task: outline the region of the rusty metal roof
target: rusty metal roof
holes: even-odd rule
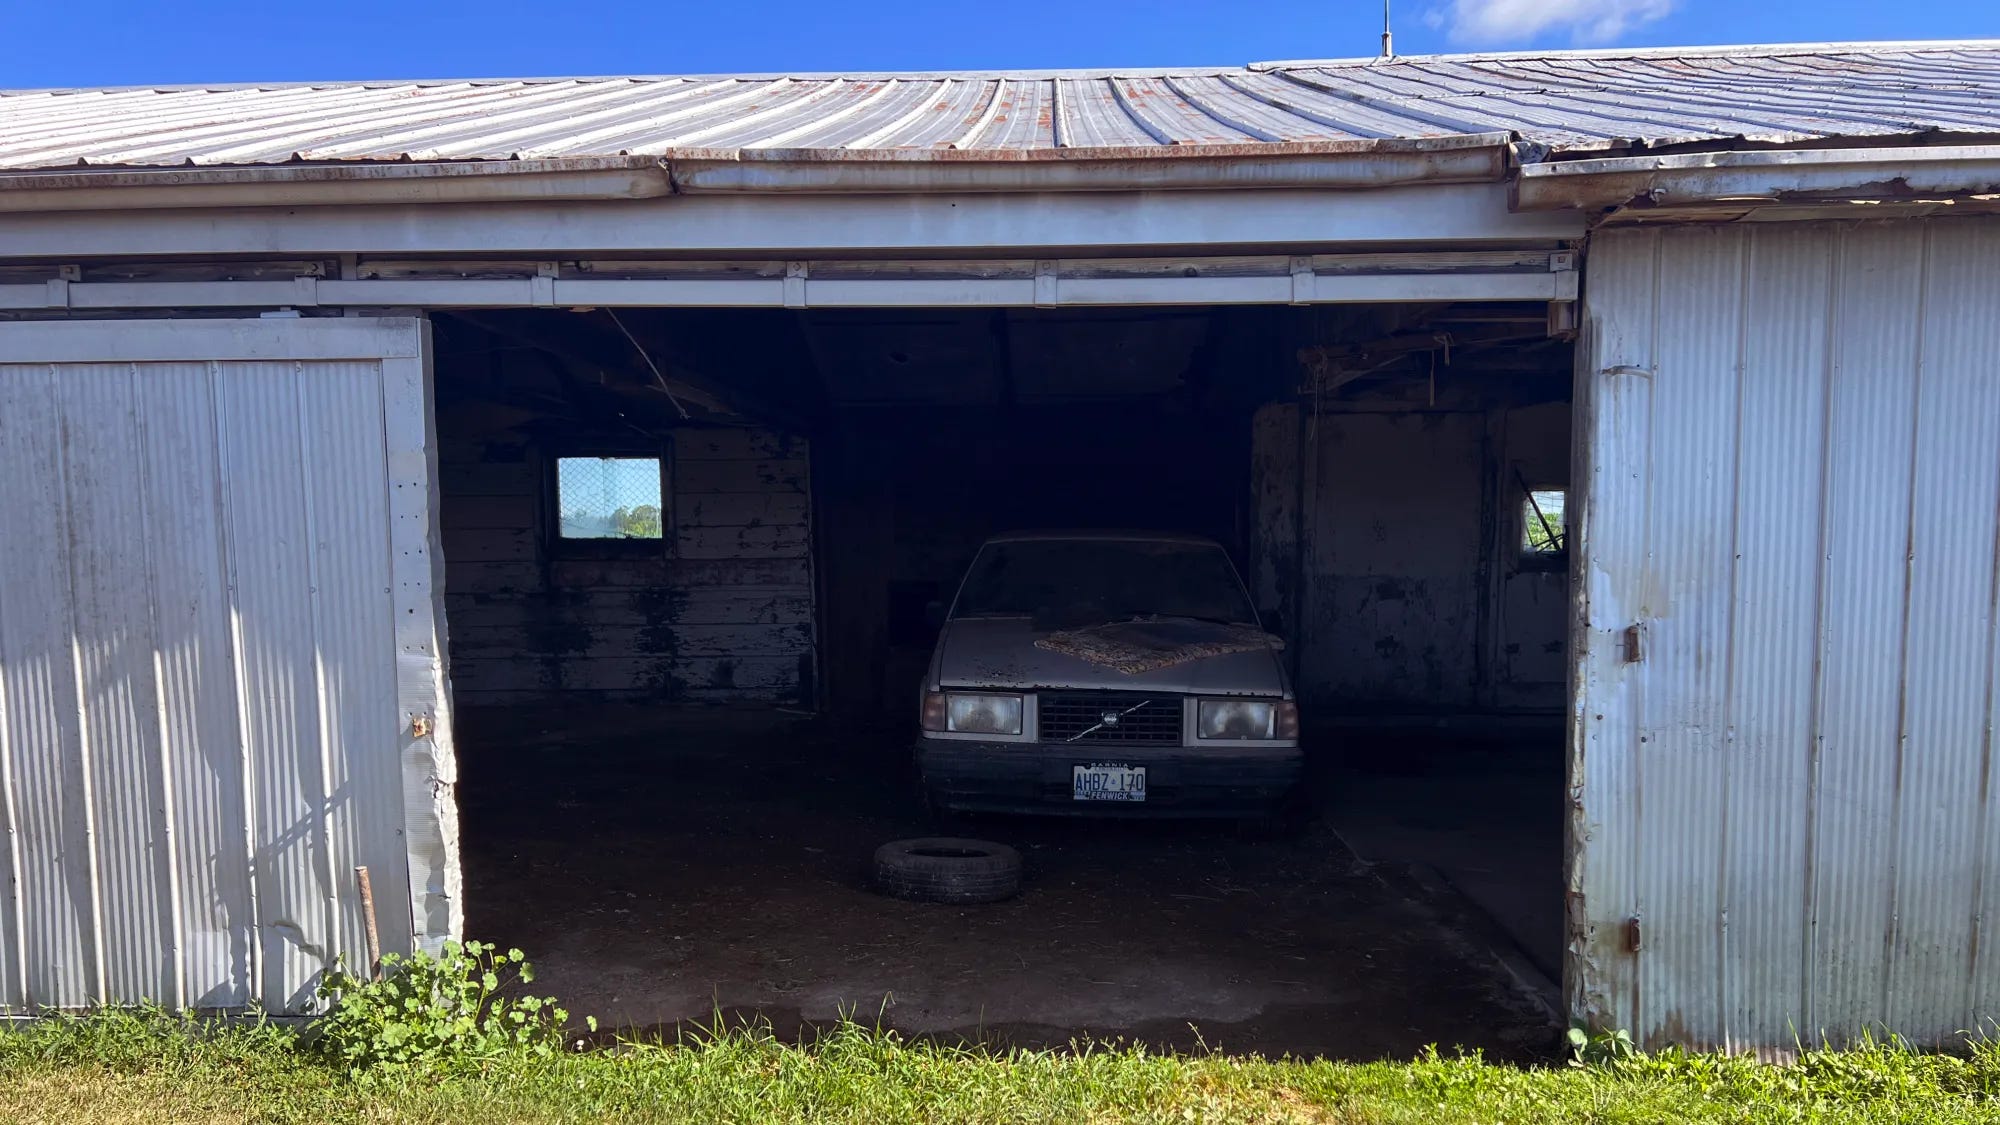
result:
[[[0,169],[262,165],[299,162],[405,162],[665,156],[778,150],[831,157],[1050,159],[1105,151],[1159,155],[1241,148],[1269,152],[1503,133],[1562,154],[1744,139],[1785,144],[1841,137],[2000,133],[2000,41],[1549,52],[1270,63],[1239,67],[1083,72],[593,78],[332,83],[0,92]]]

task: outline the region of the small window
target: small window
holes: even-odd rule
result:
[[[565,540],[661,540],[664,534],[661,459],[657,457],[620,456],[616,457],[560,457],[557,466],[557,504],[560,515],[559,536]]]
[[[1566,549],[1565,490],[1536,490],[1527,491],[1523,498],[1521,512],[1522,539],[1521,552],[1524,558],[1550,560],[1562,558]]]

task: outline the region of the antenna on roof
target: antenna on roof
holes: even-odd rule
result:
[[[1381,35],[1381,41],[1380,56],[1385,59],[1393,57],[1393,40],[1390,15],[1390,0],[1384,0],[1383,9],[1383,29]]]

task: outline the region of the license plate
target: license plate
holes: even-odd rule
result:
[[[1093,764],[1073,766],[1073,799],[1079,801],[1120,801],[1143,802],[1146,798],[1146,768]]]

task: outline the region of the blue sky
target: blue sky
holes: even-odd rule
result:
[[[1077,67],[1229,64],[1260,60],[1373,54],[1380,21],[1380,4],[1361,0],[986,0],[977,4],[943,0],[688,2],[684,0],[340,0],[336,3],[275,3],[270,0],[182,0],[176,3],[98,0],[0,0],[0,88],[236,81],[770,71]],[[2000,4],[1992,0],[1919,0],[1913,3],[1851,0],[1395,0],[1398,52],[1542,47],[2000,36]]]

